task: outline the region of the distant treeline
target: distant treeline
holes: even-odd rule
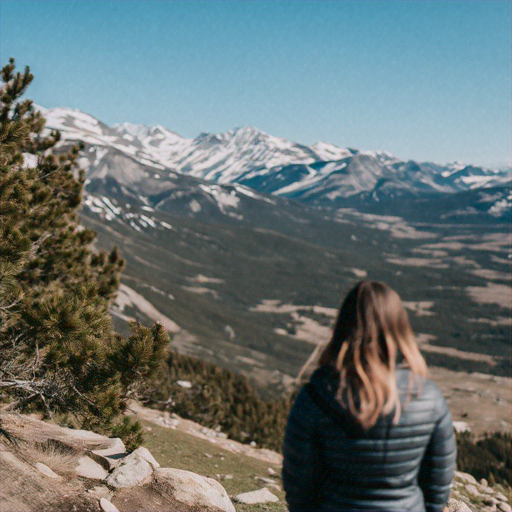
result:
[[[457,445],[458,449],[457,464],[459,470],[471,474],[477,479],[486,478],[490,484],[499,483],[511,488],[511,455],[512,449],[511,434],[503,432],[486,433],[481,439],[475,440],[474,436],[467,432],[457,434]]]
[[[211,428],[218,427],[232,439],[246,443],[253,441],[260,447],[281,451],[284,430],[292,399],[268,401],[262,399],[246,378],[234,372],[186,355],[171,352],[161,375],[152,385],[153,391],[146,397],[146,402],[153,407],[172,412]],[[458,453],[458,469],[471,474],[477,478],[484,478],[510,487],[510,460],[512,447],[510,434],[496,432],[476,441],[472,435],[466,433],[457,435]],[[182,387],[177,381],[190,381],[191,388]]]
[[[254,441],[258,446],[280,451],[285,426],[290,406],[289,400],[264,401],[246,378],[234,372],[188,356],[171,352],[159,379],[153,383],[153,392],[147,396],[146,402],[153,407],[174,412],[184,418],[193,420],[212,429],[218,427],[232,439],[247,443]],[[176,381],[189,381],[193,386],[187,389],[179,385]]]

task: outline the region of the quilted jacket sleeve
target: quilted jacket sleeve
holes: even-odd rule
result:
[[[449,496],[455,468],[456,460],[456,445],[451,415],[445,400],[440,395],[440,400],[442,403],[441,410],[429,443],[424,456],[419,473],[418,482],[423,492],[425,504],[427,512],[441,512],[447,501]]]
[[[312,510],[317,510],[316,496],[320,475],[319,452],[316,444],[314,415],[315,405],[304,387],[299,394],[291,410],[286,427],[283,450],[283,483],[290,512]]]

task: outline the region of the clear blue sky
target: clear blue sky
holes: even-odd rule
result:
[[[456,160],[488,166],[509,165],[511,157],[511,1],[356,0],[197,0],[0,0],[2,65],[13,55],[19,66],[29,65],[36,77],[28,96],[47,108],[65,106],[84,110],[108,124],[127,121],[149,125],[161,124],[189,138],[204,132],[216,132],[250,124],[278,136],[308,144],[321,140],[346,147],[387,150],[400,157],[442,163]]]

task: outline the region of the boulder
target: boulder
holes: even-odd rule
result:
[[[279,498],[273,494],[265,487],[259,490],[255,491],[248,492],[237,495],[234,499],[235,501],[246,504],[259,504],[264,503],[275,502],[279,501]]]
[[[62,477],[58,475],[52,470],[49,467],[42,463],[39,462],[35,464],[35,468],[41,473],[48,477],[56,479],[62,479]]]
[[[89,457],[83,455],[78,461],[78,465],[75,469],[76,474],[83,477],[92,479],[103,480],[107,477],[107,473],[103,467]]]
[[[502,512],[511,512],[512,509],[508,503],[504,502],[500,502],[497,504],[497,508]]]
[[[156,469],[154,474],[155,482],[178,501],[200,510],[220,510],[224,512],[235,512],[235,509],[226,491],[222,485],[214,479],[201,476],[186,470],[167,468]]]
[[[148,480],[155,469],[160,467],[158,463],[146,448],[141,447],[136,450],[124,458],[120,462],[111,474],[109,474],[105,481],[110,487],[119,488],[136,486]]]
[[[90,457],[103,466],[103,468],[109,471],[115,467],[120,462],[118,461],[126,456],[126,449],[124,444],[120,438],[112,438],[110,444],[107,448],[91,450],[89,454]]]
[[[447,506],[443,509],[443,512],[472,512],[468,505],[462,501],[454,499],[449,499]]]

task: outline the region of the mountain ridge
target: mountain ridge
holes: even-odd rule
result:
[[[61,130],[63,144],[81,140],[89,147],[82,160],[82,166],[86,167],[106,157],[105,149],[114,148],[145,166],[168,173],[175,172],[225,185],[239,183],[258,191],[325,206],[342,206],[347,198],[359,197],[366,203],[404,197],[453,193],[507,185],[511,179],[511,170],[490,169],[457,163],[443,165],[431,162],[404,161],[385,151],[363,151],[339,147],[329,143],[319,142],[309,146],[274,136],[251,126],[236,128],[218,134],[203,133],[192,139],[188,139],[160,125],[150,127],[128,123],[117,124],[110,127],[82,111],[65,108],[45,109],[38,107],[47,119],[47,128]],[[508,195],[507,200],[512,209],[512,196]]]
[[[431,304],[428,311],[412,309],[413,328],[418,332],[430,363],[460,370],[509,375],[509,264],[508,221],[510,214],[510,185],[469,189],[454,193],[410,194],[410,183],[396,179],[396,172],[412,180],[423,171],[417,163],[395,162],[389,154],[365,154],[352,149],[343,161],[283,165],[283,169],[250,166],[232,183],[209,181],[163,164],[156,153],[173,151],[184,142],[172,132],[167,140],[163,128],[154,127],[153,132],[125,126],[143,138],[143,143],[127,132],[121,133],[78,111],[62,110],[55,112],[49,128],[62,128],[62,150],[81,140],[86,143],[77,163],[86,171],[82,222],[98,233],[98,248],[119,247],[126,261],[123,283],[126,287],[114,321],[122,333],[130,317],[148,322],[148,314],[171,320],[180,327],[172,342],[181,352],[228,367],[250,377],[254,384],[274,395],[283,393],[316,344],[325,341],[339,298],[360,278],[384,280],[412,304]],[[448,180],[462,177],[465,167],[455,165],[430,172]],[[224,153],[209,161],[209,173],[227,164],[218,159],[234,156]],[[272,194],[273,190],[302,182],[296,194]],[[315,179],[328,186],[306,190],[303,184]],[[222,146],[222,141],[206,135],[198,142]],[[334,201],[322,202],[327,193],[341,193]],[[241,138],[254,136],[252,129],[239,130]],[[417,180],[416,188],[434,188]],[[144,148],[157,148],[151,155]]]

